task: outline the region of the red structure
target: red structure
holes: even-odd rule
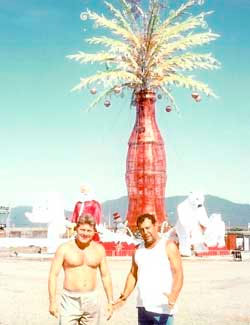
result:
[[[136,108],[136,119],[134,127],[128,143],[129,147],[127,156],[126,173],[126,181],[128,193],[128,210],[127,215],[128,225],[133,232],[136,228],[136,219],[138,215],[145,213],[152,213],[157,216],[159,224],[166,220],[165,201],[166,173],[166,158],[163,140],[156,122],[155,115],[155,106],[156,96],[154,92],[145,90],[137,93],[135,98]]]
[[[121,242],[117,243],[113,242],[101,242],[101,243],[105,249],[107,257],[108,256],[132,256],[135,250],[136,246],[135,244],[129,244],[125,242]]]
[[[236,241],[237,235],[232,233],[229,233],[228,235],[227,233],[226,242],[227,249],[232,250],[238,249],[237,248]]]
[[[216,247],[208,247],[208,250],[206,251],[200,251],[195,253],[195,256],[201,257],[210,256],[219,256],[230,255],[230,250],[228,250],[226,246],[222,247],[214,246]]]

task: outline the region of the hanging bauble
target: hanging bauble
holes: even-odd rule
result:
[[[108,100],[105,100],[104,105],[107,109],[111,104],[112,103]]]
[[[196,102],[200,102],[201,100],[201,96],[199,94],[195,99]]]
[[[90,90],[91,94],[95,95],[97,92],[96,88],[93,88]]]
[[[159,100],[162,99],[162,95],[160,94],[158,94],[157,97]]]
[[[199,97],[199,94],[197,92],[193,92],[191,96],[192,96],[192,98],[196,100],[197,97]]]
[[[114,87],[114,91],[116,94],[120,94],[121,90],[121,86],[118,85]]]
[[[169,105],[168,105],[165,110],[167,112],[171,112],[172,111],[172,107]]]

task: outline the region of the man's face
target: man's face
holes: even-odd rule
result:
[[[197,208],[202,207],[204,203],[204,196],[201,192],[197,192],[198,191],[194,192],[191,192],[188,197],[188,199],[192,207],[196,209]]]
[[[80,192],[86,195],[87,194],[91,191],[90,190],[88,186],[86,185],[81,185],[80,188]]]
[[[158,238],[158,230],[157,223],[155,224],[153,224],[151,220],[146,218],[138,227],[138,228],[143,239],[146,245],[149,245],[154,243]]]
[[[89,243],[93,238],[95,234],[95,232],[94,227],[88,224],[82,224],[84,225],[79,225],[76,229],[77,235],[77,239],[82,243]]]

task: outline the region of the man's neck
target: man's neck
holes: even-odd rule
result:
[[[146,243],[144,242],[145,249],[146,248],[150,249],[154,247],[155,247],[155,246],[158,242],[160,239],[160,237],[157,237],[154,241],[150,243]]]
[[[86,243],[81,243],[76,236],[75,241],[75,242],[78,248],[82,250],[83,250],[88,247],[90,246],[91,242],[92,241],[90,241]]]

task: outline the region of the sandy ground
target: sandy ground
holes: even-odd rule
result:
[[[183,259],[185,282],[179,301],[178,313],[176,316],[175,325],[206,325],[210,324],[223,325],[245,325],[250,324],[250,258],[244,258],[242,262],[233,261],[231,256],[220,258],[199,258]],[[50,265],[50,261],[41,254],[41,258],[27,259],[27,256],[9,257],[0,254],[0,325],[54,325],[59,323],[48,312],[47,279]],[[136,290],[124,306],[115,313],[109,323],[105,319],[105,307],[106,301],[99,278],[98,289],[102,298],[102,324],[116,325],[137,324],[137,317],[135,305],[136,297]],[[118,297],[123,288],[126,275],[130,267],[130,259],[115,259],[109,258],[109,264],[112,275],[114,287],[114,297]],[[60,294],[63,273],[59,276],[58,294]]]

